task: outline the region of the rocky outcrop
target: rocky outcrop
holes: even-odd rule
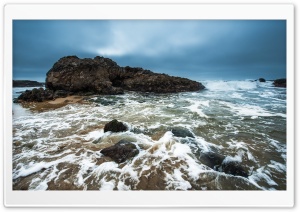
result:
[[[278,79],[274,80],[273,85],[276,87],[285,87],[286,89],[286,78],[281,78],[283,79]]]
[[[13,87],[42,87],[46,84],[40,82],[28,80],[13,80]]]
[[[96,94],[121,94],[125,91],[135,91],[161,93],[168,93],[190,91],[197,91],[205,88],[201,83],[184,78],[174,77],[164,74],[158,74],[141,68],[121,67],[115,62],[110,59],[98,56],[93,59],[88,58],[84,59],[81,59],[76,56],[68,56],[62,58],[48,71],[46,79],[46,87],[51,90],[64,90],[70,92],[92,92]]]
[[[115,162],[120,163],[122,163],[131,158],[135,156],[139,153],[139,151],[134,144],[125,140],[121,140],[116,144],[110,147],[102,149],[100,152],[101,153],[105,156],[112,158]]]
[[[113,132],[120,132],[127,131],[127,127],[121,122],[120,122],[115,119],[105,125],[104,130],[104,132],[110,131]]]
[[[46,89],[46,90],[42,88],[35,88],[31,90],[27,90],[24,92],[16,99],[13,101],[16,103],[23,101],[30,102],[42,102],[46,100],[52,100],[54,94],[52,90]]]
[[[49,89],[37,88],[35,88],[31,90],[27,90],[21,93],[21,94],[18,98],[14,99],[14,103],[18,103],[23,101],[28,102],[41,102],[58,98],[62,98],[66,97],[70,94],[72,94],[72,93],[61,90],[54,91]]]
[[[259,82],[265,82],[267,81],[263,78],[259,78],[259,80],[258,78]]]

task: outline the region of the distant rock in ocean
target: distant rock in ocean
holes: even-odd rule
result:
[[[286,89],[286,78],[281,78],[283,79],[278,79],[274,80],[273,85],[276,87],[285,87]]]
[[[267,81],[263,78],[259,78],[259,80],[258,78],[259,82],[265,82]]]
[[[42,87],[46,84],[45,83],[37,82],[38,81],[24,80],[13,80],[13,87]]]
[[[190,91],[197,91],[205,88],[201,83],[184,78],[155,73],[141,68],[123,67],[118,66],[117,63],[110,59],[98,56],[93,59],[89,58],[81,59],[76,56],[69,56],[61,58],[58,62],[57,61],[47,73],[46,82],[46,88],[53,90],[63,90],[76,93],[81,92],[91,92],[95,94],[107,94],[111,95],[116,94],[121,94],[125,91],[135,91],[161,93],[170,93]]]

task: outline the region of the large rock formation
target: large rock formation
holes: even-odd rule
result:
[[[93,59],[85,58],[87,59],[81,59],[76,56],[69,56],[61,58],[48,72],[46,79],[46,88],[53,90],[63,90],[75,93],[80,92],[92,92],[96,94],[122,94],[125,90],[132,91],[163,93],[168,93],[190,91],[197,91],[205,88],[201,83],[184,78],[169,76],[165,74],[158,74],[141,68],[121,67],[115,62],[110,59],[97,56]]]

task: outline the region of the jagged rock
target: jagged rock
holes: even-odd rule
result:
[[[20,95],[14,102],[17,103],[21,101],[32,102],[41,102],[47,100],[52,100],[53,98],[53,91],[48,89],[38,88],[35,88],[31,90],[27,90]]]
[[[13,87],[43,87],[44,85],[45,84],[40,82],[29,80],[13,80]]]
[[[113,132],[119,132],[126,131],[127,129],[127,128],[123,123],[118,121],[115,119],[105,125],[104,130],[104,132],[110,131]]]
[[[124,90],[133,91],[164,93],[191,91],[197,91],[205,88],[201,83],[184,78],[169,76],[165,74],[158,74],[141,68],[121,67],[116,63],[110,59],[97,56],[93,59],[89,58],[81,59],[76,56],[69,56],[61,58],[48,72],[46,79],[46,88],[53,90],[62,90],[74,92],[92,92],[96,94],[120,94],[124,93]]]
[[[276,87],[286,87],[286,78],[281,78],[283,79],[278,79],[274,80],[273,85]]]
[[[200,158],[200,162],[209,167],[215,170],[219,170],[218,169],[222,164],[222,163],[224,159],[226,157],[217,153],[209,152],[207,153],[201,153]]]
[[[244,169],[238,162],[234,161],[230,161],[225,163],[223,162],[221,167],[221,171],[225,172],[225,173],[237,176],[248,177],[248,175],[246,171]]]
[[[184,137],[189,137],[194,138],[194,136],[188,129],[181,127],[175,127],[171,129],[171,133],[172,132],[174,136],[179,137],[186,138]]]
[[[121,140],[116,144],[110,147],[102,149],[100,152],[100,153],[111,158],[116,162],[118,163],[122,163],[128,159],[135,156],[139,153],[139,151],[134,144],[125,140]]]
[[[259,82],[265,82],[267,81],[263,78],[259,78]]]

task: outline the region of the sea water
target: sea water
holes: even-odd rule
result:
[[[206,89],[196,92],[188,92],[173,94],[161,94],[129,92],[123,95],[103,95],[87,97],[86,103],[70,104],[63,107],[42,112],[32,111],[17,104],[13,104],[13,189],[18,190],[201,190],[286,190],[286,88],[275,88],[270,81],[263,83],[256,81],[200,81],[205,85]],[[139,150],[139,154],[123,163],[119,164],[101,154],[99,150],[113,145],[123,139],[134,143]],[[210,167],[201,160],[201,155],[210,153],[224,156],[223,163],[235,162],[247,173],[248,177],[239,176],[224,172],[219,168]],[[104,125],[115,118],[127,125],[129,131],[116,133],[104,132]],[[187,130],[193,136],[185,137],[178,137],[171,132],[175,127]],[[13,98],[18,97],[19,92],[29,88],[14,88]]]

